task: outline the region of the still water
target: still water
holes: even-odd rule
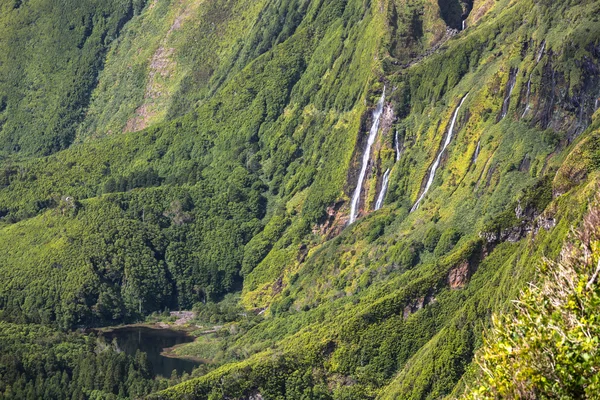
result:
[[[181,331],[166,329],[155,329],[144,327],[124,327],[100,334],[109,342],[116,338],[116,343],[119,349],[130,355],[135,355],[137,350],[147,353],[148,360],[151,364],[155,375],[160,375],[164,377],[170,377],[173,370],[177,370],[178,376],[185,372],[190,373],[194,367],[200,365],[200,362],[187,359],[167,357],[160,354],[165,349],[183,343],[192,342],[194,338]]]

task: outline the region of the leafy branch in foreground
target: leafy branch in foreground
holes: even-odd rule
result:
[[[479,372],[476,384],[464,398],[473,399],[519,398],[524,399],[571,398],[597,398],[600,391],[600,286],[598,279],[600,268],[600,196],[590,208],[579,230],[573,233],[572,238],[564,247],[559,262],[544,261],[541,271],[546,277],[540,286],[530,285],[515,303],[516,310],[510,314],[494,316],[492,328],[478,358]]]

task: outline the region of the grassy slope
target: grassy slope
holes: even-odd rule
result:
[[[77,127],[88,104],[99,73],[103,66],[106,52],[110,44],[118,35],[124,24],[142,9],[141,1],[70,1],[36,0],[32,1],[1,1],[0,6],[0,133],[3,155],[18,152],[29,155],[49,154],[68,147],[74,140]]]
[[[394,169],[387,209],[367,218],[332,241],[312,249],[302,263],[296,262],[297,246],[285,246],[286,236],[246,280],[246,302],[255,306],[271,303],[272,318],[233,341],[232,352],[244,354],[265,350],[238,367],[234,365],[166,393],[179,395],[187,390],[197,394],[208,393],[217,377],[245,383],[246,391],[230,391],[234,397],[251,390],[261,392],[271,384],[288,385],[290,380],[269,379],[267,374],[244,372],[243,366],[258,365],[268,371],[274,356],[268,348],[276,348],[296,361],[290,368],[302,374],[307,363],[328,378],[311,382],[313,396],[320,383],[333,389],[334,397],[380,395],[384,398],[435,398],[450,392],[466,368],[480,340],[480,333],[492,309],[502,309],[506,299],[515,298],[521,285],[533,278],[536,262],[541,256],[555,257],[571,225],[580,218],[595,183],[548,206],[559,223],[549,234],[542,230],[536,238],[499,246],[485,258],[464,292],[445,289],[449,272],[477,249],[477,233],[496,221],[495,217],[522,196],[522,191],[547,175],[552,178],[570,150],[563,147],[571,125],[577,125],[577,116],[565,109],[566,96],[554,111],[553,131],[543,130],[544,76],[533,75],[531,97],[536,109],[525,119],[519,120],[524,108],[525,89],[544,35],[548,37],[546,45],[558,56],[545,53],[539,65],[551,65],[564,79],[560,84],[574,96],[578,90],[588,91],[586,113],[591,116],[590,100],[598,86],[587,87],[582,78],[566,72],[579,65],[577,59],[565,60],[562,47],[581,37],[580,31],[594,32],[595,22],[582,16],[599,5],[595,4],[532,7],[527,1],[500,5],[477,27],[451,41],[445,50],[392,79],[408,87],[411,111],[398,125],[408,140],[408,149]],[[436,153],[435,139],[443,133],[460,97],[471,90],[459,119],[459,131],[430,194],[418,212],[407,217],[408,209],[417,196],[421,180]],[[441,260],[423,251],[420,264],[410,271],[398,270],[403,248],[412,241],[420,241],[434,223],[441,231],[452,226],[465,235],[449,257]],[[497,124],[510,68],[520,69],[507,118]],[[558,37],[561,25],[546,25],[550,14],[565,12],[581,25],[573,27],[570,35]],[[403,322],[403,310],[419,299],[434,295],[438,301]],[[251,291],[256,279],[273,280],[281,271],[283,290],[268,285],[259,293]],[[478,140],[483,144],[477,165],[470,163]],[[382,392],[377,391],[399,371],[396,379]],[[523,44],[531,40],[530,48],[523,52]],[[315,361],[324,350],[326,360]],[[537,23],[521,24],[522,19]],[[391,98],[402,102],[402,95]],[[557,140],[564,143],[557,149]]]
[[[477,233],[490,225],[511,226],[497,216],[525,195],[523,191],[562,168],[561,180],[542,188],[568,190],[581,174],[565,173],[566,144],[571,127],[588,120],[596,83],[586,78],[585,58],[598,63],[587,43],[597,43],[596,2],[542,3],[501,1],[473,26],[444,45],[436,54],[405,70],[398,67],[432,47],[445,34],[435,1],[418,1],[279,2],[226,3],[245,11],[221,15],[220,2],[151,3],[127,25],[121,38],[112,45],[86,118],[79,129],[81,143],[50,157],[3,163],[1,196],[4,228],[0,231],[1,270],[11,277],[0,293],[3,317],[68,326],[132,318],[142,303],[143,312],[193,304],[212,292],[217,295],[236,288],[238,270],[244,274],[243,304],[250,308],[270,306],[264,321],[220,342],[227,349],[221,360],[240,360],[164,393],[164,397],[221,395],[224,389],[234,398],[258,391],[268,398],[283,395],[298,399],[302,393],[317,398],[436,397],[450,392],[469,363],[491,310],[499,310],[533,274],[536,257],[555,254],[571,224],[578,219],[586,201],[586,190],[577,188],[550,207],[559,222],[554,230],[516,243],[497,246],[481,263],[477,262],[483,244]],[[362,141],[357,134],[368,130],[367,104],[373,104],[384,78],[390,91],[389,99],[399,120],[378,139],[378,165],[367,186],[377,189],[376,178],[388,167],[393,167],[386,206],[329,241],[310,230],[329,206],[344,199],[337,217],[346,213]],[[416,214],[407,215],[459,100],[468,90],[470,94],[459,116],[458,129],[429,195]],[[457,245],[432,252],[420,249],[427,231],[435,225],[442,233],[453,227],[463,235]],[[127,193],[103,194],[115,191],[114,182],[151,170],[161,178]],[[118,135],[144,104],[156,111],[146,123],[156,125],[136,133]],[[468,260],[474,276],[463,290],[448,289],[449,273]],[[519,68],[507,118],[497,123],[511,68]],[[161,47],[169,49],[165,76],[152,75],[152,62]],[[400,162],[393,165],[392,133],[397,128],[407,148]],[[532,70],[532,111],[523,120],[524,92]],[[575,95],[584,99],[583,118],[570,99]],[[214,26],[216,36],[198,34],[194,27]],[[469,164],[479,139],[483,148],[476,165]],[[537,53],[545,36],[547,51],[534,69]],[[430,304],[404,319],[403,313],[417,309],[421,298]],[[548,77],[555,75],[556,91],[548,93]],[[149,87],[161,95],[143,100]],[[63,196],[74,196],[79,203],[73,208]],[[183,15],[181,27],[169,32],[177,18]],[[303,245],[309,249],[307,258],[298,257]],[[245,26],[252,26],[251,34],[242,36]]]
[[[349,129],[357,132],[366,84],[372,71],[375,47],[354,48],[343,43],[348,34],[356,41],[364,35],[378,36],[376,19],[363,30],[343,21],[359,21],[365,12],[360,4],[344,7],[342,3],[314,4],[306,9],[300,20],[295,17],[282,26],[263,18],[256,26],[257,33],[250,36],[239,65],[211,97],[202,102],[194,112],[133,135],[115,136],[79,144],[50,157],[6,162],[3,171],[3,217],[4,223],[33,224],[26,219],[36,217],[36,221],[69,211],[71,218],[56,222],[68,232],[80,224],[88,208],[102,220],[120,213],[129,220],[135,236],[143,238],[145,230],[157,230],[157,248],[150,247],[150,258],[139,254],[145,261],[141,271],[155,271],[170,277],[160,290],[159,301],[144,305],[154,296],[134,288],[127,289],[129,266],[111,261],[108,254],[97,260],[74,256],[75,243],[69,241],[48,266],[50,272],[53,262],[82,277],[78,284],[65,284],[58,290],[49,290],[52,281],[40,275],[41,290],[55,294],[40,297],[38,291],[20,290],[25,283],[7,285],[2,295],[4,305],[19,318],[40,322],[57,320],[63,326],[90,322],[88,316],[108,306],[108,319],[112,313],[117,319],[132,315],[138,307],[144,311],[177,306],[186,307],[209,296],[216,296],[235,287],[244,245],[259,229],[264,212],[263,196],[272,197],[271,208],[278,203],[277,197],[289,197],[312,184],[325,189],[313,189],[318,195],[310,197],[311,208],[304,221],[295,226],[300,238],[310,220],[323,213],[325,206],[339,195],[353,144],[353,136],[343,134]],[[45,269],[12,258],[8,246],[3,268],[17,271],[15,281]],[[68,299],[79,296],[84,304],[78,311],[57,309],[42,318],[35,308],[52,308],[56,302],[53,296]],[[107,192],[128,190],[133,187],[143,191],[119,199],[122,211],[111,210],[112,198],[104,196],[92,202],[86,201]],[[156,203],[151,192],[143,187],[161,185],[161,201]],[[97,279],[107,280],[108,288],[89,290]],[[50,247],[42,245],[39,250],[41,260],[49,259]],[[287,12],[272,4],[263,10],[264,14]],[[333,149],[329,156],[318,151],[324,142]],[[39,223],[28,228],[33,235],[42,228]],[[65,202],[68,197],[75,198],[74,211]],[[99,226],[99,236],[112,234]],[[272,44],[287,38],[285,42],[271,48]],[[83,231],[84,239],[95,234]],[[151,14],[155,10],[149,5],[145,11]],[[313,95],[317,100],[306,106]],[[222,240],[232,234],[236,239]],[[121,243],[119,233],[114,243]],[[345,159],[338,156],[345,150]],[[12,294],[19,287],[19,296]]]

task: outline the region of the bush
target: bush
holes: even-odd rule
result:
[[[453,249],[456,244],[461,236],[460,232],[453,228],[449,228],[442,234],[436,246],[433,254],[437,257],[443,256]]]
[[[600,211],[597,204],[584,219],[583,227],[563,249],[561,260],[557,263],[544,262],[541,272],[547,277],[539,287],[532,285],[521,295],[514,311],[507,315],[494,317],[492,329],[478,358],[479,369],[475,388],[465,395],[466,399],[526,398],[562,398],[567,399],[596,398],[600,390],[600,349],[597,344],[600,333],[600,322],[597,317],[600,312],[600,285],[597,278],[600,268],[600,258],[597,250],[600,245]]]
[[[423,245],[425,249],[426,250],[430,252],[434,251],[439,241],[441,236],[441,232],[434,226],[428,230],[423,241]]]

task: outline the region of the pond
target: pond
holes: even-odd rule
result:
[[[184,343],[192,342],[195,339],[182,331],[169,329],[153,329],[148,327],[138,326],[132,326],[115,329],[110,331],[100,333],[100,335],[110,342],[116,339],[116,343],[119,349],[129,355],[135,355],[136,351],[139,350],[146,353],[148,360],[151,364],[155,375],[160,375],[169,379],[173,370],[177,370],[178,376],[184,372],[191,373],[192,369],[201,364],[201,362],[183,358],[167,357],[160,354],[166,349]]]

